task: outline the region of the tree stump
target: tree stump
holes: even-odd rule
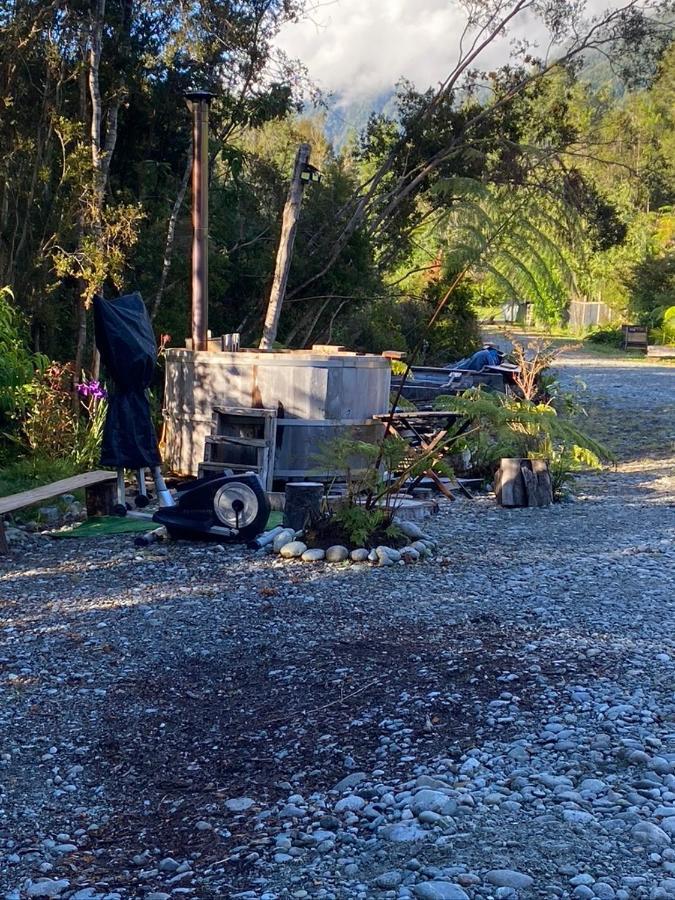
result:
[[[322,483],[314,482],[288,482],[285,489],[285,504],[283,521],[285,525],[297,531],[303,530],[310,525],[318,521],[321,515],[321,503],[324,493],[324,487]]]
[[[86,508],[88,517],[97,516],[108,516],[113,514],[113,510],[117,502],[117,489],[115,481],[107,481],[85,487],[85,496]]]
[[[503,458],[495,478],[495,492],[498,503],[504,507],[549,507],[553,501],[552,484],[547,461],[540,459],[510,458]]]

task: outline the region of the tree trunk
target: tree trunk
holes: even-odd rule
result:
[[[271,349],[277,335],[279,321],[291,264],[293,248],[300,211],[303,191],[302,170],[309,161],[310,149],[309,144],[301,144],[296,155],[293,174],[283,214],[281,234],[274,275],[262,337],[259,345],[260,349],[267,350]]]
[[[316,482],[289,482],[285,489],[285,503],[283,521],[285,525],[297,531],[303,530],[310,525],[315,525],[321,514],[321,503],[324,493],[324,487],[322,483]]]
[[[184,172],[169,219],[161,274],[158,289],[152,305],[151,319],[153,322],[159,310],[171,265],[176,225],[187,191],[192,165],[192,152],[190,147]]]

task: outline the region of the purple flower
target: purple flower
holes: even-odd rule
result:
[[[107,399],[107,391],[101,387],[100,382],[96,380],[91,380],[93,381],[80,383],[76,385],[76,389],[81,397],[90,397],[95,400],[100,400]]]

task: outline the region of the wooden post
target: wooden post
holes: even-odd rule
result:
[[[263,350],[270,350],[276,338],[281,311],[286,289],[301,205],[304,183],[300,176],[309,159],[311,149],[309,144],[301,144],[296,155],[293,174],[286,201],[283,214],[281,234],[277,255],[274,276],[261,340],[258,347]]]
[[[208,350],[208,214],[209,209],[208,194],[208,139],[209,105],[214,96],[209,91],[193,91],[185,95],[193,115],[192,160],[192,221],[193,229],[192,252],[192,349],[199,351]]]
[[[91,485],[85,488],[85,498],[87,513],[88,516],[107,516],[112,515],[114,507],[117,501],[116,483],[113,481],[107,481],[97,484]]]
[[[307,526],[316,524],[321,514],[321,503],[324,493],[324,487],[322,483],[316,482],[288,482],[285,489],[284,525],[294,529],[295,531],[304,530]]]

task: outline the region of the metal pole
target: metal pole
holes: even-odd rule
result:
[[[192,112],[193,121],[192,198],[192,218],[193,230],[192,253],[192,350],[208,350],[208,121],[209,105],[214,95],[205,91],[194,91],[185,95]]]

